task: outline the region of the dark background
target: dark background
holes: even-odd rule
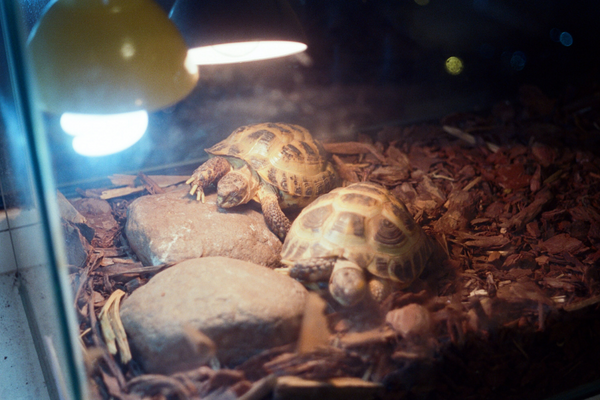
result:
[[[96,158],[85,158],[74,153],[67,136],[61,132],[56,116],[46,115],[45,119],[57,184],[64,189],[98,185],[101,179],[115,173],[186,171],[195,166],[206,156],[204,149],[225,137],[238,126],[265,121],[280,121],[302,124],[323,140],[353,140],[359,132],[375,132],[385,125],[405,125],[438,119],[449,113],[461,111],[486,112],[495,102],[514,99],[521,84],[534,84],[550,97],[561,97],[567,90],[593,93],[598,87],[599,65],[595,60],[598,52],[600,3],[596,1],[508,0],[419,0],[422,6],[411,0],[292,0],[292,4],[305,30],[309,46],[306,53],[281,59],[234,65],[201,67],[199,85],[186,99],[174,106],[151,114],[150,128],[144,138],[131,148],[119,154]],[[35,24],[47,1],[22,1],[27,30]],[[450,55],[463,59],[464,71],[458,75],[451,75],[445,69],[445,61]],[[572,36],[573,44],[567,47],[558,40],[563,31]],[[168,11],[174,1],[162,0],[160,4]],[[5,171],[11,169],[3,162]]]

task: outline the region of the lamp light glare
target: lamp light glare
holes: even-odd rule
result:
[[[254,41],[248,42],[229,43],[195,48],[189,50],[189,56],[194,63],[198,65],[226,64],[261,60],[286,56],[304,51],[308,47],[304,43],[288,41]]]
[[[75,151],[81,155],[90,156],[102,156],[116,153],[126,149],[136,143],[144,134],[148,125],[148,113],[144,110],[127,113],[102,115],[96,114],[84,114],[64,113],[59,120],[63,130],[70,135],[74,136],[72,144]]]
[[[562,32],[559,37],[559,40],[562,45],[566,47],[568,47],[572,45],[573,43],[573,39],[572,35],[568,32]]]

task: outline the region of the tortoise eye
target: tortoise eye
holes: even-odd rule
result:
[[[405,240],[406,236],[399,228],[386,218],[380,217],[377,225],[377,229],[375,233],[375,240],[380,243],[384,245],[391,246],[398,246]]]

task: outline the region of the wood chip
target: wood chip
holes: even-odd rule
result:
[[[307,380],[292,376],[282,376],[277,379],[277,383],[274,389],[274,400],[301,399],[323,399],[334,400],[338,399],[343,400],[365,400],[378,398],[383,390],[383,386],[377,383],[369,382],[356,378],[349,377],[335,378],[325,381]]]
[[[526,224],[530,222],[539,215],[545,205],[553,199],[553,196],[549,188],[546,187],[537,193],[532,203],[523,209],[516,215],[511,218],[507,223],[502,224],[502,227],[508,229],[512,228],[518,230],[522,229]]]
[[[501,248],[505,246],[510,243],[509,239],[503,236],[499,235],[500,236],[483,236],[471,237],[473,238],[464,242],[465,245],[471,247],[475,247],[489,249],[496,249]]]
[[[318,294],[311,292],[307,296],[303,318],[298,341],[297,351],[302,354],[313,352],[319,348],[328,346],[330,334],[324,312],[326,307],[326,303]]]
[[[374,155],[381,163],[385,163],[386,159],[374,146],[368,143],[358,142],[341,142],[339,143],[325,143],[323,144],[326,151],[330,153],[336,154],[353,155],[370,153]]]
[[[576,252],[584,247],[583,243],[579,240],[570,236],[570,235],[564,233],[556,235],[540,244],[540,248],[547,252],[552,254],[556,254],[564,252]]]
[[[397,336],[397,333],[393,330],[387,327],[381,329],[377,329],[361,332],[353,332],[344,334],[339,341],[340,347],[349,348],[368,345],[384,343]]]

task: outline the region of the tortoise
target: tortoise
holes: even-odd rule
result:
[[[217,183],[217,206],[224,208],[229,208],[255,200],[260,203],[267,226],[283,241],[290,227],[290,223],[281,208],[302,208],[320,195],[328,192],[337,185],[338,177],[331,163],[327,160],[326,153],[321,143],[313,138],[307,129],[297,125],[282,123],[262,123],[238,128],[224,140],[205,150],[212,157],[196,169],[186,183],[191,185],[190,195],[196,193],[198,200],[204,201],[204,190],[212,183]]]
[[[416,279],[431,260],[434,252],[434,242],[414,220],[403,203],[397,199],[384,187],[370,182],[362,182],[335,189],[320,197],[301,211],[292,225],[282,248],[282,263],[289,267],[288,274],[297,280],[309,283],[329,280],[329,291],[335,300],[344,306],[352,306],[359,303],[369,291],[376,301],[382,301],[395,287],[399,289],[407,287]]]

